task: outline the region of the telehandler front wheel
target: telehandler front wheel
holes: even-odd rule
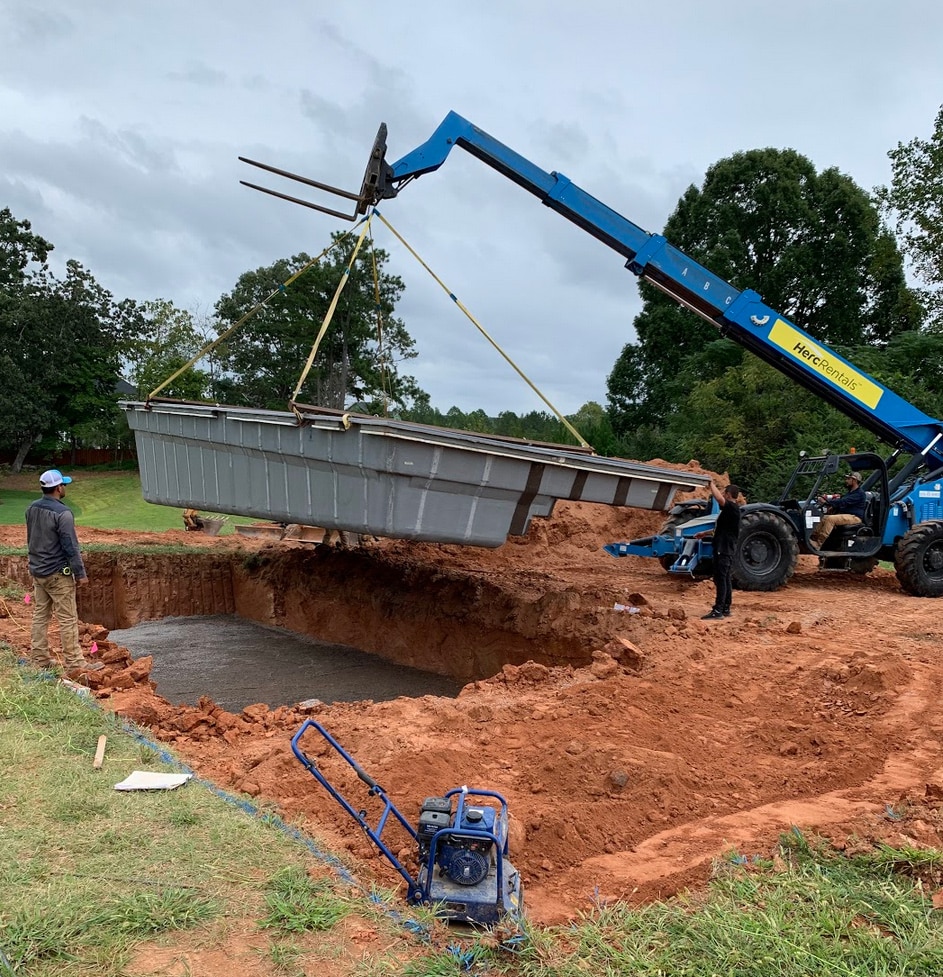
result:
[[[786,519],[771,511],[748,512],[743,515],[732,570],[732,582],[735,587],[749,591],[773,591],[785,585],[796,569],[798,558],[798,543],[792,526]]]
[[[943,596],[943,522],[933,521],[918,524],[908,531],[898,545],[895,555],[895,568],[897,577],[904,591],[916,596],[936,597]]]

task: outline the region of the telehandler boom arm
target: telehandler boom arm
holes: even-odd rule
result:
[[[739,291],[656,234],[648,233],[580,188],[559,172],[546,172],[452,111],[426,142],[384,169],[365,205],[392,197],[415,178],[440,168],[454,146],[459,146],[540,199],[545,204],[626,258],[626,268],[714,325],[722,335],[732,339],[900,451],[920,457],[929,469],[943,468],[943,422],[930,417],[820,343],[766,304],[755,290]]]

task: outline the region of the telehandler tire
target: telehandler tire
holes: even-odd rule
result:
[[[943,596],[943,522],[933,521],[918,524],[910,529],[899,543],[895,555],[895,568],[897,577],[903,589],[908,593],[916,596],[933,597]]]
[[[792,526],[786,519],[769,510],[743,514],[741,521],[741,527],[732,569],[732,583],[739,589],[749,591],[773,591],[785,585],[795,571],[798,559],[798,543]]]

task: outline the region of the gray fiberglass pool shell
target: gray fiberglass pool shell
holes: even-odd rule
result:
[[[550,516],[557,498],[647,509],[667,510],[676,492],[708,484],[707,476],[601,457],[581,449],[494,437],[295,404],[296,413],[166,400],[144,402],[121,402],[135,436],[144,498],[149,502],[396,538],[491,547],[501,545],[509,535],[524,535],[533,516]]]

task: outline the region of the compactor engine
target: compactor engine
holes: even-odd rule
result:
[[[484,881],[494,861],[495,829],[501,822],[496,810],[489,806],[464,806],[458,818],[453,811],[450,797],[432,797],[424,800],[420,814],[418,828],[420,858],[426,863],[435,846],[434,863],[445,877],[458,885],[475,886]]]

